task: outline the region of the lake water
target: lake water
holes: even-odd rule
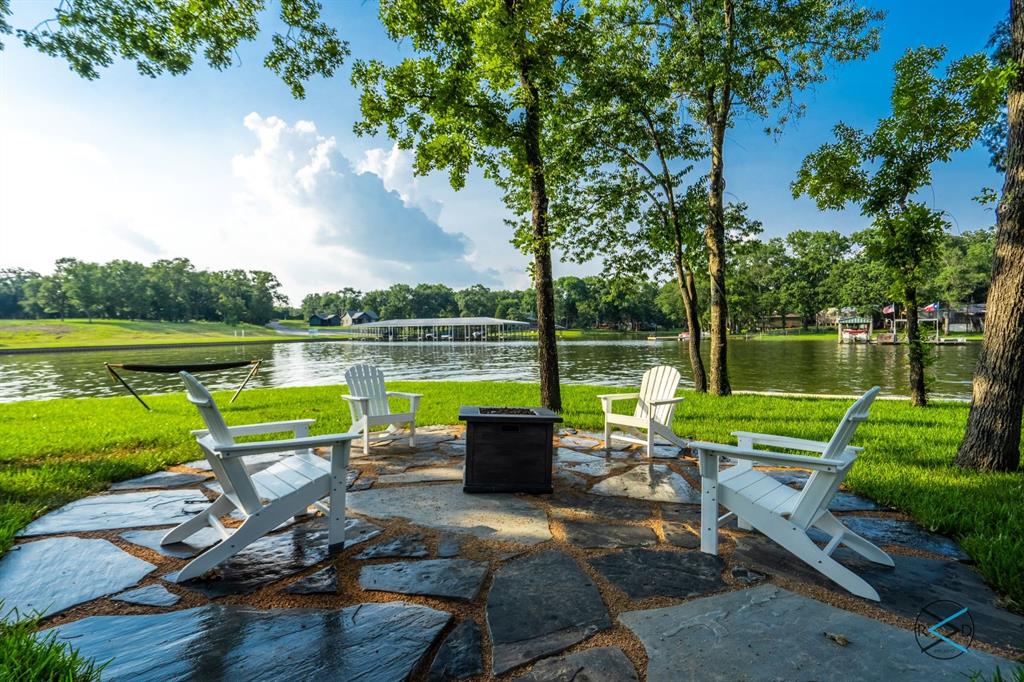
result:
[[[10,355],[0,356],[0,402],[63,397],[126,395],[124,388],[112,384],[103,367],[103,362],[176,363],[203,362],[264,358],[264,367],[250,386],[297,386],[341,384],[346,366],[364,361],[380,366],[390,379],[448,380],[536,381],[538,374],[535,341],[474,343],[430,343],[338,342],[231,345],[168,349]],[[906,346],[841,345],[830,340],[763,341],[731,339],[729,345],[730,378],[734,390],[846,394],[860,393],[876,383],[888,395],[907,395]],[[675,341],[604,340],[559,342],[561,382],[626,386],[635,385],[644,369],[659,363],[677,366],[689,384],[689,366],[686,345]],[[934,347],[933,363],[928,370],[931,394],[937,398],[968,399],[980,344]],[[183,390],[176,375],[124,373],[125,378],[141,394]],[[213,388],[234,388],[246,376],[246,368],[203,374],[202,380]]]

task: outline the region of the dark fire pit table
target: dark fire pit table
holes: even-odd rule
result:
[[[518,492],[552,494],[552,471],[553,425],[563,419],[547,408],[522,408],[462,406],[458,418],[467,423],[466,438],[466,457],[464,475],[464,493]]]

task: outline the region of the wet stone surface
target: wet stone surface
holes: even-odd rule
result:
[[[875,588],[881,599],[877,606],[912,620],[916,618],[922,607],[935,600],[949,599],[969,608],[974,619],[976,639],[998,645],[1019,647],[1024,640],[1024,618],[996,605],[997,596],[969,566],[955,561],[934,560],[895,554],[890,554],[896,565],[892,568],[870,563],[844,547],[833,552],[833,558],[852,570]],[[739,538],[731,559],[771,574],[782,575],[800,582],[815,584],[845,594],[844,590],[764,536],[750,534]]]
[[[767,579],[766,574],[741,566],[733,566],[730,571],[732,578],[742,585],[751,586],[760,583]]]
[[[492,666],[494,674],[499,674],[530,661],[558,652],[611,626],[608,612],[595,585],[570,556],[558,551],[547,551],[512,561],[496,570],[487,600],[486,613],[492,648]]]
[[[353,512],[380,519],[403,518],[415,524],[446,531],[464,533],[491,540],[534,544],[552,539],[545,512],[520,497],[507,495],[464,494],[460,484],[436,484],[428,486],[409,486],[382,488],[350,493],[346,501],[347,508]]]
[[[489,568],[486,563],[460,559],[437,559],[431,560],[388,563],[362,567],[358,583],[364,589],[398,593],[402,594],[431,596],[469,601],[477,595]]]
[[[697,549],[700,545],[700,539],[697,533],[681,523],[673,522],[663,522],[663,527],[665,538],[667,543],[677,547],[689,549]]]
[[[641,464],[622,474],[605,479],[592,487],[589,492],[598,495],[619,496],[643,499],[652,501],[697,504],[700,500],[700,494],[681,476],[663,464],[645,465]]]
[[[461,679],[481,674],[483,670],[482,639],[480,628],[474,620],[468,619],[461,622],[444,640],[430,667],[427,678],[428,682],[442,682],[446,680]]]
[[[568,435],[560,438],[560,444],[563,446],[582,448],[594,448],[600,445],[600,439],[593,439],[577,435]]]
[[[835,495],[828,508],[834,512],[875,511],[885,508],[868,499],[852,493],[840,491]],[[784,484],[801,490],[809,477],[809,472],[801,470],[771,470],[766,473]]]
[[[284,588],[282,592],[301,595],[320,594],[331,594],[337,592],[338,586],[338,573],[335,566],[329,566],[301,579]]]
[[[561,517],[576,513],[582,513],[588,516],[617,520],[628,520],[637,521],[652,518],[651,506],[645,502],[627,498],[596,496],[577,494],[568,494],[557,490],[554,495],[546,497],[552,509],[552,516]]]
[[[272,583],[295,574],[326,559],[328,555],[328,530],[326,521],[320,517],[310,521],[294,525],[285,531],[266,536],[248,546],[229,560],[221,564],[203,577],[180,583],[182,587],[197,591],[210,598],[250,593]],[[347,519],[346,524],[346,547],[362,542],[380,533],[381,529],[358,519]],[[169,574],[165,579],[175,582],[175,574]]]
[[[338,610],[294,609],[263,610],[247,606],[208,606],[151,615],[89,617],[57,628],[58,640],[72,643],[84,656],[103,661],[114,659],[104,671],[104,680],[172,681],[229,679],[290,682],[319,679],[391,682],[408,678],[452,616],[427,607],[399,602],[380,604],[360,604]]]
[[[214,528],[208,527],[199,530],[184,541],[161,546],[160,541],[167,534],[168,529],[128,531],[120,534],[121,538],[133,544],[150,549],[162,555],[177,558],[191,558],[220,541],[220,535]]]
[[[406,558],[421,558],[429,555],[422,533],[409,533],[387,541],[380,542],[363,550],[353,557],[358,560],[401,557]]]
[[[643,599],[653,597],[665,597],[684,598],[707,594],[726,588],[721,575],[725,564],[721,558],[697,551],[685,552],[670,552],[645,549],[631,549],[590,559],[590,564],[607,579],[633,599]]]
[[[950,539],[927,531],[911,521],[876,517],[844,517],[840,520],[851,530],[878,545],[897,545],[935,554],[961,561],[966,561],[970,559],[969,555]],[[812,529],[809,535],[814,541],[828,541],[828,535]]]
[[[14,608],[24,615],[38,611],[43,615],[50,615],[87,601],[116,593],[136,584],[154,570],[155,566],[130,555],[106,540],[69,537],[57,537],[16,545],[0,559],[0,601],[3,605],[0,617],[6,617]]]
[[[176,488],[201,482],[207,480],[205,476],[198,474],[164,471],[114,483],[110,487],[110,491],[119,491],[155,488],[159,489]]]
[[[657,537],[651,528],[643,526],[631,526],[585,521],[563,520],[567,542],[578,547],[610,549],[626,547],[634,547],[651,546],[657,544]]]
[[[190,518],[207,507],[210,501],[198,490],[170,490],[168,491],[134,492],[92,496],[72,502],[33,521],[18,536],[28,536],[81,531],[90,531],[178,524]]]
[[[598,647],[579,652],[563,657],[546,659],[538,662],[528,674],[515,678],[514,682],[638,682],[637,670],[622,650],[616,647]]]
[[[163,586],[154,584],[121,593],[112,597],[113,600],[139,605],[159,607],[166,607],[175,605],[180,601],[180,597],[168,590]]]
[[[416,469],[407,469],[402,473],[389,474],[379,476],[378,481],[383,484],[402,484],[439,481],[459,481],[463,479],[463,467],[428,467]]]
[[[867,682],[929,682],[967,678],[971,669],[990,673],[1000,660],[983,653],[944,661],[922,655],[913,632],[848,612],[770,585],[734,591],[665,608],[622,613],[618,619],[640,639],[648,656],[647,681],[652,682],[676,682],[680,680],[707,680],[713,682],[732,682],[736,680],[819,680],[846,679]],[[842,634],[850,643],[844,647],[823,635],[827,632]],[[780,650],[780,627],[787,642],[800,644]],[[884,651],[884,664],[878,657]]]
[[[443,534],[438,538],[437,547],[437,556],[440,558],[449,558],[458,556],[461,551],[462,539],[458,536],[450,534]]]

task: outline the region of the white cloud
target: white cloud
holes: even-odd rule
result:
[[[413,164],[413,156],[411,152],[400,149],[396,142],[391,149],[373,148],[365,151],[361,160],[356,163],[356,171],[360,173],[368,172],[378,175],[387,189],[398,193],[407,206],[417,206],[433,221],[437,221],[443,207],[443,203],[425,195],[420,186],[419,179],[414,173]]]

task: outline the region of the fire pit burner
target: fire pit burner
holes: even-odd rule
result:
[[[474,493],[518,492],[550,494],[552,490],[553,425],[563,419],[550,410],[542,408],[494,407],[462,406],[458,418],[467,423],[466,438],[466,461],[464,471],[464,492]]]

